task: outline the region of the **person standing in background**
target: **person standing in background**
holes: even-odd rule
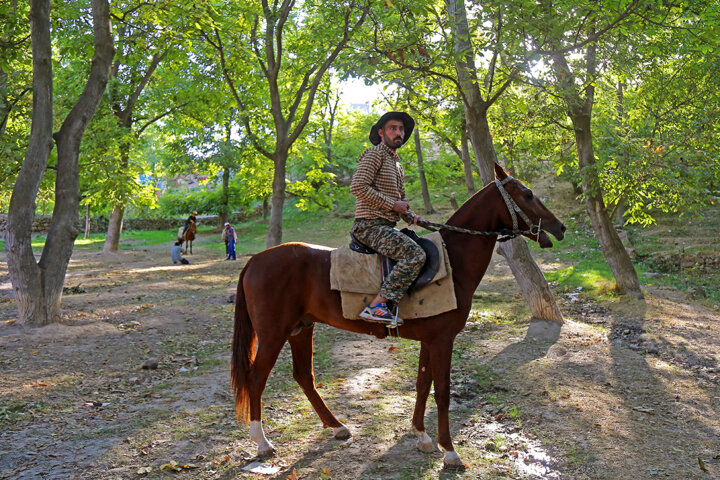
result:
[[[229,222],[224,223],[224,237],[227,243],[227,256],[225,260],[236,260],[236,256],[235,247],[237,239],[235,230]]]

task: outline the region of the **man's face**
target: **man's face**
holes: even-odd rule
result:
[[[378,132],[384,144],[394,150],[401,146],[403,144],[404,136],[404,123],[399,120],[388,120],[385,124]]]

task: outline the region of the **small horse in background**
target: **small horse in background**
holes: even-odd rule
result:
[[[345,330],[385,338],[388,333],[384,325],[343,318],[340,292],[330,290],[330,249],[299,243],[288,243],[271,248],[253,256],[241,272],[237,289],[231,365],[231,384],[234,392],[238,420],[250,425],[250,438],[258,445],[258,456],[271,455],[276,450],[264,435],[261,419],[261,399],[269,375],[284,344],[289,341],[292,353],[293,376],[304,392],[325,427],[332,427],[336,439],[348,439],[352,434],[333,414],[321,398],[314,382],[313,361],[313,324],[323,323]],[[472,297],[490,262],[497,236],[472,235],[464,232],[440,229],[451,266],[457,305],[455,310],[430,317],[409,320],[395,330],[400,337],[419,341],[421,345],[416,385],[417,394],[412,423],[420,451],[431,452],[438,449],[426,432],[424,421],[427,398],[434,383],[438,423],[438,442],[445,451],[444,463],[448,468],[464,465],[452,444],[449,419],[451,359],[455,337],[464,327],[472,306]],[[526,186],[506,174],[496,163],[496,181],[487,185],[464,203],[447,222],[450,227],[501,234],[503,230],[523,228],[523,235],[545,248],[552,247],[552,242],[545,231],[562,240],[566,228]]]
[[[183,234],[184,227],[180,227],[178,231],[178,241],[181,245],[185,245],[183,252],[184,254],[188,254],[188,246],[189,248],[189,254],[192,254],[192,245],[193,241],[196,237],[197,227],[195,223],[191,221],[187,229]]]

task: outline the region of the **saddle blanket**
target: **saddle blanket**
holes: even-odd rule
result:
[[[379,255],[358,253],[346,246],[331,251],[330,288],[341,292],[343,316],[348,319],[360,319],[359,314],[378,292],[381,284],[381,268]],[[433,242],[437,246],[440,256],[438,271],[429,285],[417,291],[406,294],[399,303],[399,315],[402,319],[425,318],[455,309],[457,305],[452,278],[452,271],[445,246],[439,233],[433,232],[423,237]]]

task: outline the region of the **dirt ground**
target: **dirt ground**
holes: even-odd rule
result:
[[[228,369],[232,324],[232,294],[245,257],[230,263],[200,245],[190,258],[192,265],[172,266],[165,245],[125,250],[110,256],[85,249],[76,250],[69,269],[63,306],[65,324],[26,331],[17,326],[4,251],[0,260],[0,479],[103,479],[158,478],[208,479],[260,478],[291,479],[557,478],[572,479],[720,478],[720,315],[675,290],[647,286],[645,302],[620,299],[600,304],[583,297],[582,292],[557,292],[566,323],[561,328],[539,322],[517,321],[511,312],[524,310],[507,265],[497,256],[477,294],[478,301],[508,299],[507,314],[479,307],[457,340],[453,371],[451,430],[456,446],[467,467],[466,471],[442,471],[442,453],[420,453],[409,430],[414,398],[414,363],[418,350],[414,342],[366,337],[321,326],[316,326],[316,379],[327,404],[354,434],[350,441],[337,441],[323,428],[293,379],[289,351],[283,350],[264,396],[266,434],[279,453],[259,467],[277,470],[269,474],[245,471],[256,461],[247,428],[235,424]],[[426,419],[430,436],[436,433],[435,408],[431,399]],[[543,268],[554,268],[552,251],[536,257]],[[157,358],[158,369],[142,369],[143,362]]]

